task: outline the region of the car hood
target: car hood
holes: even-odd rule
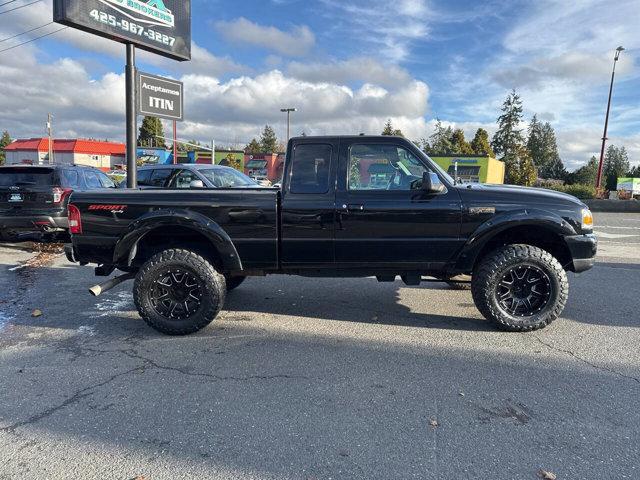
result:
[[[572,195],[542,188],[527,187],[512,185],[480,184],[471,184],[460,187],[464,190],[466,189],[476,193],[485,192],[488,196],[495,195],[503,199],[512,199],[517,202],[558,204],[579,206],[583,207],[587,206],[582,201]]]

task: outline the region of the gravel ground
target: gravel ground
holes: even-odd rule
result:
[[[249,280],[229,296],[226,308],[217,321],[199,334],[180,338],[165,337],[148,328],[133,309],[129,282],[95,300],[85,290],[95,282],[91,268],[69,265],[55,250],[38,254],[12,246],[0,248],[0,453],[0,479],[186,479],[346,479],[536,479],[546,470],[561,479],[639,479],[640,405],[640,215],[600,214],[596,216],[602,254],[595,269],[580,275],[570,274],[571,296],[563,317],[543,331],[518,335],[496,331],[475,309],[469,292],[449,290],[437,283],[411,288],[399,283],[379,284],[372,279],[310,279],[277,276]]]

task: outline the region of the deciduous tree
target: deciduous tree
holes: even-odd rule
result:
[[[617,190],[617,179],[620,177],[624,177],[630,168],[630,164],[627,152],[625,147],[618,148],[614,145],[610,145],[607,149],[604,161],[603,170],[603,177],[606,182],[605,189],[610,190]]]
[[[4,131],[1,136],[0,139],[0,165],[4,164],[6,160],[5,147],[9,145],[12,141],[12,140],[8,132],[9,131]]]

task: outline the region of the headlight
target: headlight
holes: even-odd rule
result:
[[[587,231],[592,231],[593,229],[593,217],[592,212],[588,209],[582,209],[582,230]]]

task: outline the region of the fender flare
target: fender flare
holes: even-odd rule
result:
[[[498,235],[512,228],[525,226],[545,228],[563,237],[577,234],[572,225],[558,215],[548,211],[528,208],[505,212],[492,217],[478,227],[467,240],[460,252],[456,261],[455,270],[470,271],[476,262],[478,256],[486,245]]]
[[[125,262],[129,265],[135,256],[138,244],[148,233],[164,228],[177,226],[192,230],[204,236],[211,242],[212,246],[218,253],[225,271],[243,271],[242,263],[237,251],[230,237],[217,223],[202,214],[188,210],[175,210],[159,210],[148,213],[140,217],[130,224],[127,230],[119,239],[114,249],[113,264],[121,264]]]

